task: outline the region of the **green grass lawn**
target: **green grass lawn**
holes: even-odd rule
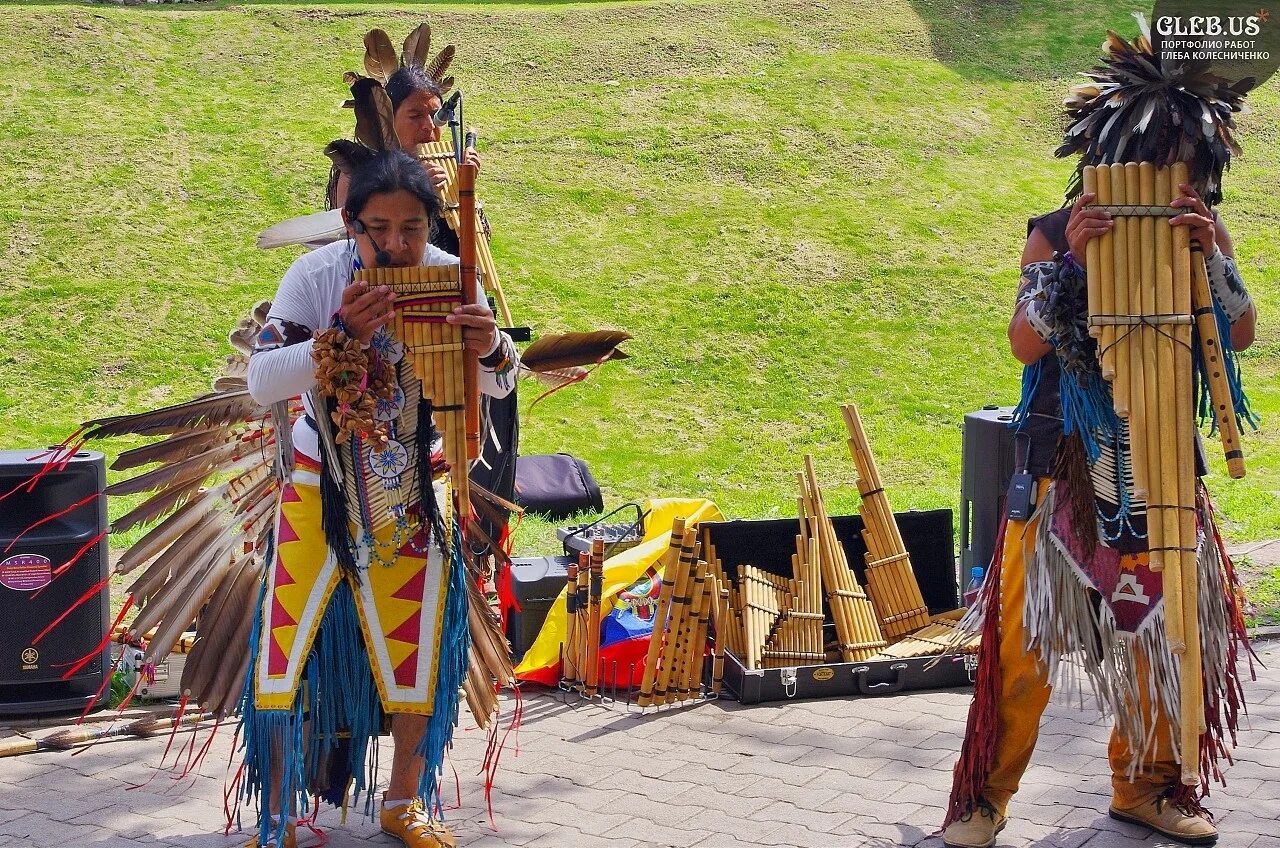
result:
[[[517,320],[544,332],[612,326],[632,332],[631,356],[535,406],[524,418],[524,452],[570,451],[588,460],[612,503],[658,495],[707,495],[732,517],[791,515],[802,454],[814,452],[834,510],[851,511],[857,502],[838,404],[858,401],[895,508],[957,505],[962,417],[967,410],[1016,400],[1019,373],[1004,340],[1026,218],[1057,206],[1072,164],[1051,158],[1061,130],[1056,106],[1076,73],[1093,63],[1107,25],[1133,32],[1128,6],[1113,2],[715,0],[707,2],[431,4],[431,23],[460,49],[455,65],[485,157],[480,190],[495,227],[494,249]],[[49,3],[0,7],[0,50],[7,59],[0,124],[0,252],[0,448],[56,442],[84,419],[180,400],[203,390],[219,367],[230,322],[273,289],[296,252],[255,250],[254,234],[280,219],[320,208],[328,163],[319,153],[327,140],[351,133],[340,73],[360,66],[362,32],[379,25],[399,38],[423,17],[423,8],[385,4],[217,3],[143,8]],[[1272,80],[1241,120],[1245,155],[1230,172],[1223,209],[1263,317],[1245,369],[1265,429],[1247,435],[1248,478],[1228,482],[1217,460],[1212,484],[1233,541],[1280,536],[1280,326],[1274,234],[1280,215],[1280,103]]]

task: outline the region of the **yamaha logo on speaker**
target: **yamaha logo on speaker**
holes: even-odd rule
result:
[[[34,670],[38,669],[39,652],[33,647],[27,647],[21,653],[20,657],[24,671]]]

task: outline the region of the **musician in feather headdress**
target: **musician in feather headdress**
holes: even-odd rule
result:
[[[395,744],[391,779],[380,813],[381,827],[414,848],[452,844],[452,837],[437,818],[439,769],[452,732],[468,660],[466,568],[449,498],[436,478],[440,470],[429,405],[412,370],[398,365],[404,349],[386,330],[394,311],[391,292],[352,281],[359,267],[449,264],[458,260],[428,243],[429,229],[440,203],[419,163],[396,148],[389,126],[383,124],[387,152],[367,152],[353,170],[342,214],[350,237],[298,258],[284,277],[248,369],[248,390],[264,405],[303,393],[308,415],[295,427],[296,465],[281,500],[276,546],[256,631],[256,660],[244,711],[247,795],[260,801],[259,844],[293,845],[293,815],[310,792],[337,804],[374,787],[366,771],[367,751],[388,716]],[[498,397],[510,391],[513,350],[482,299],[454,311],[446,320],[462,326],[466,346],[480,354],[480,391]],[[353,383],[350,372],[363,362],[368,371]],[[366,406],[371,420],[347,426]],[[346,374],[345,388],[330,385],[336,374]]]
[[[1221,178],[1236,148],[1233,116],[1254,79],[1235,86],[1197,65],[1162,60],[1154,50],[1141,17],[1142,35],[1130,42],[1110,32],[1103,61],[1066,101],[1070,126],[1057,156],[1080,154],[1080,164],[1067,192],[1071,206],[1030,220],[1016,309],[1008,332],[1014,355],[1026,365],[1023,398],[1015,416],[1017,464],[1033,477],[1034,511],[1028,520],[1006,520],[982,598],[969,621],[984,632],[975,695],[944,825],[944,843],[955,848],[993,846],[1033,750],[1052,680],[1073,661],[1083,666],[1067,676],[1086,677],[1115,722],[1108,753],[1112,775],[1111,817],[1149,827],[1183,844],[1212,845],[1218,833],[1199,801],[1230,750],[1241,702],[1236,656],[1248,650],[1233,575],[1202,485],[1198,489],[1199,628],[1202,635],[1205,724],[1197,751],[1180,751],[1178,663],[1166,641],[1161,576],[1150,571],[1145,507],[1136,495],[1128,461],[1129,427],[1111,411],[1110,386],[1099,376],[1097,343],[1088,331],[1084,260],[1087,243],[1111,230],[1114,220],[1083,189],[1084,166],[1128,162],[1189,163],[1190,183],[1182,186],[1168,225],[1186,228],[1204,251],[1229,371],[1239,377],[1230,355],[1253,341],[1255,310],[1238,272],[1227,227],[1213,208],[1221,199]],[[1183,756],[1200,765],[1199,786],[1190,786],[1179,765]],[[1246,401],[1238,390],[1233,399],[1240,419],[1253,420]]]

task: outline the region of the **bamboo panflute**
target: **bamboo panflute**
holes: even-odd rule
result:
[[[863,539],[867,547],[866,566],[867,592],[878,614],[884,636],[892,640],[922,627],[929,623],[929,615],[873,456],[856,405],[849,404],[842,407],[842,413],[849,436],[848,444],[858,475],[857,483],[861,497],[861,512],[864,523]]]
[[[1085,168],[1085,192],[1093,191],[1116,222],[1111,234],[1090,240],[1086,251],[1091,334],[1098,338],[1100,367],[1111,384],[1114,407],[1127,428],[1136,494],[1145,501],[1148,550],[1152,570],[1162,574],[1168,648],[1180,657],[1180,747],[1183,783],[1193,785],[1199,782],[1199,745],[1204,726],[1199,609],[1196,449],[1192,368],[1193,319],[1211,333],[1200,341],[1210,373],[1211,391],[1215,370],[1220,373],[1219,391],[1225,390],[1220,352],[1201,254],[1192,252],[1188,228],[1169,226],[1167,219],[1181,211],[1170,205],[1189,176],[1185,162],[1158,168],[1150,162]],[[1223,429],[1229,459],[1239,459],[1238,430],[1233,435]]]

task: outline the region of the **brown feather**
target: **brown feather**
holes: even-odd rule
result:
[[[197,627],[196,649],[188,659],[181,683],[183,689],[201,693],[215,672],[219,657],[223,657],[228,648],[225,638],[235,628],[228,625],[228,618],[233,620],[244,611],[228,605],[238,600],[237,589],[243,573],[247,568],[255,580],[259,572],[254,563],[257,553],[250,553],[239,559],[230,572],[220,583],[200,616]],[[213,658],[212,669],[207,674],[203,672],[205,654]]]
[[[177,434],[160,441],[121,453],[111,465],[112,470],[127,470],[155,462],[177,462],[209,449],[215,444],[237,436],[228,431],[213,429]]]
[[[454,57],[455,51],[455,46],[451,44],[445,46],[430,63],[426,70],[427,76],[434,80],[440,81],[443,77]]]
[[[171,578],[172,574],[213,542],[217,535],[225,531],[226,526],[221,513],[213,512],[207,514],[189,531],[177,540],[162,554],[128,587],[127,592],[142,604],[150,595]]]
[[[216,427],[265,417],[266,411],[251,398],[247,390],[230,393],[210,393],[189,401],[142,413],[99,419],[85,423],[87,440],[126,434],[153,435],[181,433],[199,426]]]
[[[273,303],[269,300],[261,300],[256,304],[251,312],[251,318],[257,325],[259,329],[267,322]]]
[[[424,68],[431,44],[431,29],[429,23],[423,22],[416,27],[405,39],[400,59],[402,66]]]
[[[111,522],[112,533],[124,532],[138,525],[149,523],[170,511],[183,505],[190,497],[198,492],[202,481],[197,479],[178,487],[168,488],[147,499],[124,516]]]
[[[206,682],[199,696],[202,703],[222,715],[230,713],[238,702],[249,663],[248,640],[256,612],[254,600],[257,594],[260,578],[256,568],[246,566],[237,577],[225,609],[225,614],[207,631],[210,642],[207,653],[211,660],[206,665],[212,666],[205,677]]]
[[[145,657],[149,662],[161,659],[169,653],[192,625],[199,610],[210,597],[235,564],[230,551],[225,548],[204,556],[198,566],[187,566],[192,575],[183,584],[179,597],[181,603],[177,604],[158,620],[155,634],[149,641]],[[174,592],[179,593],[175,586]]]
[[[455,76],[448,76],[438,82],[441,89],[442,94],[446,94],[450,92],[455,83]]]
[[[249,356],[241,354],[230,354],[226,356],[223,372],[224,376],[247,377]]]
[[[247,389],[247,378],[240,376],[231,376],[223,375],[216,378],[213,382],[212,387],[215,392],[231,392]]]
[[[366,78],[358,81],[351,89],[355,103],[356,123],[355,133],[358,140],[367,147],[373,150],[382,152],[399,149],[399,142],[394,130],[394,110],[382,86],[375,80]]]
[[[544,335],[526,349],[521,355],[521,363],[526,369],[539,372],[552,371],[602,362],[606,360],[628,358],[625,353],[617,349],[618,345],[632,338],[628,332],[616,330],[597,330],[599,331]]]
[[[126,550],[117,563],[115,573],[125,575],[157,555],[174,542],[180,535],[193,526],[203,514],[202,506],[204,495],[187,502],[170,516],[156,526]]]
[[[366,49],[364,64],[366,71],[379,83],[384,85],[400,66],[394,49],[386,32],[376,28],[369,31],[364,38],[364,42]]]

